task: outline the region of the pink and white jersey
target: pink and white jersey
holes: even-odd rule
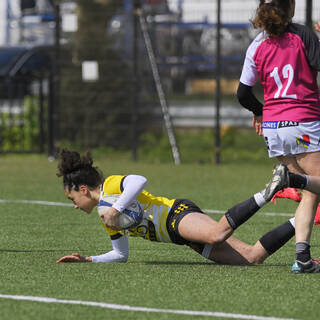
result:
[[[296,24],[290,24],[286,32],[283,36],[270,39],[266,33],[260,33],[252,42],[247,51],[241,77],[240,82],[248,86],[253,86],[259,77],[264,90],[263,121],[275,121],[288,120],[301,122],[320,121],[320,108],[319,91],[317,83],[317,73],[320,69],[320,44],[318,39],[312,31],[304,26]]]

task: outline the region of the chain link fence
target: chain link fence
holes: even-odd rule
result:
[[[216,114],[217,60],[220,68],[219,81],[221,88],[221,125],[246,126],[250,124],[250,115],[237,104],[235,94],[246,49],[257,31],[252,29],[250,21],[254,14],[258,0],[221,0],[221,22],[220,26],[221,58],[217,59],[217,1],[207,0],[147,0],[143,1],[125,0],[102,0],[96,1],[78,0],[42,1],[41,9],[34,8],[32,14],[37,15],[46,13],[47,21],[30,24],[30,9],[26,15],[23,11],[19,23],[23,28],[14,41],[51,47],[52,58],[51,71],[53,92],[51,101],[53,109],[50,113],[44,103],[42,114],[51,114],[50,122],[45,121],[42,139],[48,139],[47,151],[52,156],[61,146],[68,145],[81,148],[104,147],[131,151],[135,159],[138,147],[150,138],[164,132],[170,136],[170,129],[174,137],[173,128],[210,128],[214,131]],[[297,0],[295,22],[311,24],[320,19],[320,5],[319,1]],[[4,145],[5,135],[0,140],[0,151],[10,151],[10,145]],[[146,33],[150,40],[151,49],[147,46]],[[0,127],[2,131],[6,121],[2,120]],[[144,21],[147,33],[141,28]],[[20,120],[20,127],[25,127],[24,122]],[[41,151],[44,147],[31,149]],[[8,114],[14,112],[8,107]]]

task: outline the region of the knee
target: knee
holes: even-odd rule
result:
[[[302,190],[302,200],[300,201],[307,201],[305,200],[315,202],[319,201],[319,197],[320,197],[319,195],[306,190]]]
[[[224,242],[227,238],[227,234],[222,232],[213,232],[208,238],[208,244],[214,245],[218,245]]]
[[[232,227],[230,225],[225,216],[223,216],[217,224],[216,222],[209,227],[206,232],[206,240],[205,242],[212,245],[218,245],[222,243],[227,239],[228,239],[233,232],[234,231]]]
[[[214,225],[210,233],[209,239],[208,239],[210,242],[210,244],[220,244],[230,237],[232,234],[234,230],[230,225],[226,217],[224,216],[223,216],[216,226]]]

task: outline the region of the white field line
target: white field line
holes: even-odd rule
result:
[[[270,216],[280,216],[293,217],[294,215],[294,213],[284,213],[268,212],[258,212],[257,214],[265,215]],[[223,214],[227,211],[217,210],[207,209],[203,209],[204,212],[214,214]]]
[[[0,199],[0,203],[11,203],[28,204],[36,204],[41,205],[56,206],[60,206],[73,207],[73,204],[69,203],[53,202],[46,201],[32,200],[6,200]]]
[[[8,295],[0,294],[0,299],[7,299],[23,301],[29,301],[47,303],[67,304],[74,305],[82,305],[87,306],[98,307],[108,309],[118,310],[125,311],[131,311],[160,313],[179,314],[193,316],[199,316],[214,317],[234,319],[262,320],[296,320],[298,319],[287,318],[269,317],[250,315],[219,312],[199,311],[184,310],[166,309],[162,309],[141,307],[137,307],[126,305],[113,304],[107,303],[90,301],[72,300],[58,299],[46,297],[25,296],[21,295]]]
[[[69,203],[55,202],[44,201],[34,200],[8,200],[0,199],[0,204],[2,203],[6,203],[35,204],[39,205],[58,206],[73,207],[73,204]],[[258,214],[272,216],[283,216],[290,217],[294,216],[294,213],[286,213],[266,212],[258,212]],[[204,212],[212,214],[224,214],[226,211],[221,210],[207,209],[203,209]]]

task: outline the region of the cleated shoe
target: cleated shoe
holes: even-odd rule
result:
[[[302,273],[320,273],[320,266],[317,259],[312,259],[305,263],[301,262],[297,260],[293,263],[291,271],[295,274]]]
[[[314,225],[320,225],[320,202],[319,205],[318,205],[314,220]]]
[[[265,189],[261,191],[261,193],[266,201],[267,202],[269,202],[278,191],[283,189],[289,186],[289,173],[288,169],[284,164],[280,163],[274,167],[274,168],[272,177],[268,184],[267,184]]]
[[[276,204],[276,199],[281,198],[290,199],[297,202],[300,202],[302,198],[302,194],[301,193],[298,189],[289,187],[282,190],[280,190],[274,194],[274,195],[270,201],[272,203]],[[316,226],[320,226],[320,204],[319,202],[315,216],[314,221],[314,225]]]
[[[276,200],[277,198],[281,198],[290,199],[297,202],[300,202],[302,198],[302,195],[300,191],[298,191],[298,189],[288,187],[290,188],[285,188],[283,191],[281,190],[275,193],[271,200],[272,203],[276,204]]]

